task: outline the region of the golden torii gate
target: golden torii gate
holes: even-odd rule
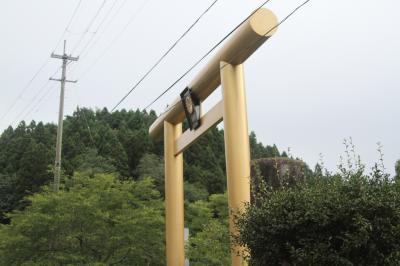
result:
[[[230,210],[239,210],[243,208],[244,204],[250,201],[250,153],[243,68],[243,63],[270,37],[275,33],[278,21],[276,17],[269,9],[261,8],[252,14],[233,34],[223,47],[210,61],[188,86],[198,102],[204,101],[218,86],[222,84],[222,100],[201,117],[198,125],[182,133],[182,123],[189,109],[193,112],[193,101],[186,102],[180,98],[176,99],[171,105],[170,109],[159,117],[151,126],[149,130],[150,136],[154,138],[161,138],[164,134],[165,178],[166,232],[166,254],[168,266],[183,266],[185,257],[184,252],[184,205],[183,172],[183,158],[182,153],[200,137],[223,120],[224,126],[225,149],[228,196],[228,206]],[[232,246],[231,257],[233,266],[245,265],[245,261],[236,253],[242,249],[237,246]],[[229,229],[231,234],[237,233],[231,212]]]

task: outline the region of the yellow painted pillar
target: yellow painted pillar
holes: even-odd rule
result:
[[[250,202],[250,151],[248,129],[246,100],[245,91],[243,69],[243,65],[231,65],[221,61],[221,80],[224,105],[224,112],[223,116],[225,140],[225,151],[227,176],[228,198],[229,210],[234,211],[241,210],[246,202]],[[234,245],[231,252],[232,266],[238,266],[247,265],[242,257],[237,255],[242,249]],[[237,234],[238,231],[233,222],[233,215],[230,213],[230,234]]]
[[[184,202],[183,179],[183,159],[182,154],[175,156],[175,142],[182,133],[182,123],[175,125],[165,121],[164,124],[164,139],[165,171],[165,196],[166,218],[166,250],[167,266],[184,266]]]

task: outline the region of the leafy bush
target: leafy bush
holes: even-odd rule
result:
[[[227,193],[222,194],[214,194],[209,197],[208,201],[200,200],[189,204],[186,212],[186,221],[190,231],[190,235],[189,242],[186,247],[187,251],[187,255],[190,260],[190,265],[200,265],[215,266],[230,265],[230,242],[229,229],[228,202]]]
[[[339,174],[333,176],[321,177],[295,187],[284,188],[273,191],[265,191],[262,203],[252,206],[248,206],[244,215],[237,218],[237,224],[240,230],[240,236],[235,240],[240,244],[248,247],[251,254],[250,265],[400,265],[400,185],[390,180],[380,172],[376,171],[370,176],[364,175],[362,169],[358,171],[343,171]]]
[[[204,225],[203,230],[195,235],[196,236],[190,238],[187,255],[190,259],[190,265],[197,266],[221,266],[230,265],[231,258],[230,260],[229,230],[227,224],[213,218],[209,223]]]
[[[155,190],[151,180],[147,179],[135,182],[131,181],[122,182],[117,180],[113,175],[96,174],[94,178],[78,175],[68,181],[64,190],[55,193],[47,189],[27,198],[32,204],[23,211],[18,211],[11,215],[12,221],[10,225],[0,225],[0,265],[141,265],[164,265],[164,220],[162,214],[162,205],[159,192]]]

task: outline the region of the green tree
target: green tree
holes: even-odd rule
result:
[[[184,185],[184,197],[186,202],[190,203],[195,202],[201,200],[206,201],[209,195],[207,189],[202,185],[198,183],[191,183],[186,181]]]
[[[252,160],[257,159],[263,158],[278,157],[287,157],[286,151],[281,155],[278,149],[275,144],[272,146],[265,146],[260,142],[257,141],[257,139],[256,134],[252,131],[250,134],[249,138],[250,146],[251,158]]]
[[[0,175],[0,223],[5,224],[5,223],[9,223],[9,219],[6,214],[16,208],[16,204],[18,204],[18,199],[15,198],[18,196],[15,192],[16,190],[16,177],[15,177]]]
[[[369,176],[363,175],[362,171],[346,172],[342,175],[328,176],[313,180],[309,183],[302,183],[295,187],[286,187],[267,192],[257,201],[261,204],[249,205],[243,216],[239,216],[237,224],[240,229],[240,235],[236,241],[240,244],[249,248],[251,254],[250,265],[400,265],[400,245],[398,240],[400,236],[400,229],[399,225],[400,217],[400,185],[391,181],[378,172]]]
[[[212,211],[209,206],[209,202],[200,200],[193,203],[190,203],[187,207],[185,211],[185,219],[187,226],[190,230],[190,234],[195,234],[200,231],[203,227],[204,225],[208,224],[208,223],[212,217]]]
[[[121,110],[110,113],[106,108],[94,110],[86,108],[79,108],[64,120],[62,171],[68,178],[78,171],[85,172],[90,175],[100,172],[117,172],[120,179],[127,180],[137,180],[149,175],[154,178],[157,189],[163,194],[164,182],[162,166],[163,150],[162,142],[149,139],[148,128],[157,117],[154,111],[149,112],[137,110]],[[39,191],[40,187],[52,179],[52,173],[48,171],[54,163],[56,132],[57,126],[50,123],[45,124],[33,121],[28,124],[23,121],[15,128],[9,127],[0,135],[0,174],[17,179],[17,190],[6,197],[14,201],[10,206],[22,208],[27,204],[22,201],[23,197]],[[224,131],[215,127],[202,137],[184,153],[185,196],[190,203],[201,199],[206,200],[210,194],[223,193],[226,189],[226,178],[224,144]],[[256,140],[256,136],[253,132],[250,137],[252,151],[256,151],[256,157],[274,156],[279,152],[275,147],[265,146]]]
[[[0,230],[0,265],[141,265],[164,265],[164,253],[162,204],[159,193],[155,190],[150,179],[145,179],[141,181],[120,181],[111,175],[97,175],[93,178],[77,174],[65,184],[65,189],[56,194],[48,189],[27,198],[32,203],[23,211],[17,211],[11,215],[12,221],[10,225],[1,225]]]
[[[400,160],[398,160],[395,165],[395,171],[396,175],[395,178],[399,179],[400,177]]]
[[[191,265],[230,265],[230,248],[229,225],[229,215],[227,199],[227,193],[223,194],[214,194],[209,197],[207,202],[202,200],[190,204],[186,209],[186,218],[190,233],[189,244],[187,245],[188,255],[190,259]]]
[[[193,237],[190,238],[187,248],[187,253],[190,260],[190,264],[196,266],[201,266],[205,265],[210,266],[227,266],[231,264],[230,253],[229,236],[228,227],[223,223],[217,220],[213,219],[203,227],[203,230]]]
[[[74,158],[74,165],[77,166],[75,170],[77,172],[86,173],[92,177],[96,174],[105,173],[115,173],[116,169],[110,160],[99,155],[96,149],[88,149],[84,154],[79,155]]]
[[[163,161],[160,157],[155,154],[150,153],[146,153],[140,160],[140,161],[137,168],[139,179],[147,178],[150,177],[155,180],[155,184],[157,189],[164,195],[164,189],[165,191],[164,184],[165,184],[164,177],[164,165]]]
[[[49,166],[48,162],[50,161],[50,152],[46,149],[45,145],[41,143],[37,143],[32,137],[24,150],[25,151],[22,156],[19,162],[19,166],[17,172],[17,189],[18,193],[22,194],[26,193],[31,194],[37,192],[41,186],[47,183],[51,180],[52,175],[48,172]]]

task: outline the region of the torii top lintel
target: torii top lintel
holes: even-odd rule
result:
[[[265,8],[261,8],[255,12],[234,32],[230,38],[218,52],[213,57],[188,86],[197,96],[202,102],[221,84],[220,71],[220,62],[225,62],[234,65],[238,65],[243,63],[267,40],[276,32],[278,23],[276,16],[273,12]],[[160,116],[149,128],[149,133],[152,138],[161,138],[163,134],[164,121],[177,124],[183,121],[185,116],[183,108],[180,103],[181,99],[177,98],[170,106],[172,106],[169,110]]]

